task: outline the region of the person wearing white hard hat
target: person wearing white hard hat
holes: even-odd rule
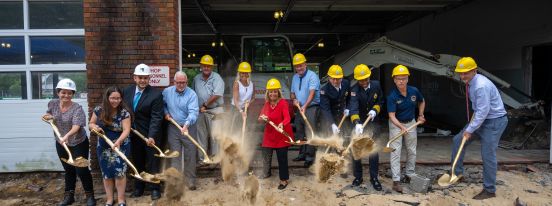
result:
[[[56,86],[56,92],[59,98],[51,100],[48,104],[48,108],[46,112],[43,116],[44,119],[49,120],[53,118],[55,124],[58,128],[61,135],[61,140],[56,141],[56,148],[59,158],[68,159],[68,155],[61,144],[64,143],[69,147],[73,157],[82,157],[89,160],[89,142],[87,134],[84,127],[86,126],[86,116],[81,105],[71,100],[76,91],[76,83],[70,79],[61,79]],[[76,167],[60,161],[65,171],[65,192],[64,199],[57,205],[70,205],[76,201],[74,197],[77,175],[80,179],[86,195],[87,205],[96,205],[94,194],[92,177],[88,167]]]
[[[161,128],[164,114],[163,99],[161,91],[149,85],[150,75],[150,67],[145,64],[140,64],[135,67],[133,78],[135,85],[127,86],[123,91],[123,98],[129,109],[133,111],[133,117],[132,128],[133,128],[148,138],[147,144],[137,136],[131,134],[131,153],[136,167],[139,172],[145,171],[151,174],[158,173],[160,159],[154,156],[156,152],[150,145],[161,143]],[[135,187],[131,197],[139,197],[143,195],[145,187],[145,183],[135,179]],[[154,200],[161,198],[160,188],[159,184],[149,184],[151,191],[151,199]]]

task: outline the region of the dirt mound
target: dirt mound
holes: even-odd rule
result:
[[[332,153],[330,154],[317,155],[317,157],[315,165],[315,173],[316,179],[320,182],[326,182],[334,175],[339,173],[343,173],[344,167],[346,164],[346,160],[337,154]]]
[[[361,136],[357,136],[353,137],[352,142],[351,151],[352,149],[352,154],[354,159],[357,160],[361,159],[376,151],[375,149],[377,145],[376,145],[375,141],[370,137],[372,136],[364,135],[359,135]]]
[[[343,150],[343,139],[338,136],[333,136],[329,138],[324,138],[316,137],[312,138],[307,141],[307,144],[315,146],[327,146],[338,149],[339,150]]]
[[[185,181],[183,176],[181,172],[176,169],[172,167],[166,170],[161,174],[157,175],[157,177],[165,182],[164,196],[158,201],[157,205],[178,205],[184,195],[185,187]]]
[[[257,177],[251,173],[245,178],[244,183],[244,185],[242,189],[242,199],[250,205],[255,205],[255,203],[257,199],[257,194],[259,190],[259,181]]]
[[[222,177],[224,181],[228,181],[240,174],[244,173],[248,170],[249,166],[249,160],[244,152],[248,150],[243,149],[242,150],[243,146],[239,144],[230,137],[222,137],[220,139],[222,150],[218,157],[221,159],[221,169]]]

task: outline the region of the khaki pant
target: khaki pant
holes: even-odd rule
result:
[[[209,156],[213,156],[213,155],[218,153],[218,145],[213,135],[213,127],[220,127],[223,122],[221,118],[215,118],[215,115],[222,115],[223,111],[223,107],[216,107],[207,111],[209,112],[201,113],[200,111],[196,125],[197,133],[197,138],[198,142],[206,151]],[[198,151],[198,156],[201,163],[205,159],[202,153]]]
[[[390,158],[392,177],[393,181],[400,181],[400,164],[401,152],[403,144],[403,139],[405,144],[407,153],[406,158],[406,170],[405,174],[408,176],[415,174],[416,153],[417,141],[417,137],[416,126],[414,128],[391,143],[390,147],[396,150],[390,153]],[[393,124],[390,120],[389,123],[389,138],[392,138],[401,133],[401,129]],[[408,128],[416,123],[414,120],[402,125]]]

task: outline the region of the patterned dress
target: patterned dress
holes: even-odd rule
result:
[[[102,173],[103,178],[107,179],[124,177],[128,167],[125,161],[114,151],[111,148],[104,139],[100,137],[98,140],[97,151],[98,159]],[[111,125],[106,125],[101,119],[101,114],[104,110],[98,105],[94,110],[94,112],[98,118],[97,125],[103,129],[107,137],[114,143],[120,136],[123,130],[122,125],[122,121],[125,119],[130,118],[130,113],[124,109],[119,112],[113,117]],[[130,152],[130,138],[125,138],[125,139],[118,149],[126,156],[128,156]]]

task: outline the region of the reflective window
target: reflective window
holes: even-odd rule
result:
[[[65,1],[29,1],[29,15],[30,25],[29,25],[31,29],[62,29],[83,28],[83,8],[82,1],[77,1],[67,0]]]
[[[73,97],[75,99],[87,99],[87,86],[86,71],[80,71],[78,72],[32,72],[32,93],[33,99],[48,99],[57,98],[57,95],[55,91],[55,87],[59,81],[59,80],[69,78],[75,82],[77,91]]]
[[[25,64],[25,54],[24,37],[0,37],[0,65],[21,64]]]
[[[52,64],[75,63],[84,63],[85,58],[84,41],[84,37],[80,36],[75,37],[30,37],[31,46],[31,64]]]
[[[0,75],[0,100],[22,99],[26,99],[26,81],[25,72],[2,72]]]
[[[23,29],[23,16],[24,18],[23,9],[23,2],[21,1],[0,1],[0,29]]]
[[[250,62],[254,70],[260,72],[277,72],[292,71],[291,62],[290,46],[287,40],[281,37],[260,37],[258,38],[248,38],[244,39],[244,61]]]

